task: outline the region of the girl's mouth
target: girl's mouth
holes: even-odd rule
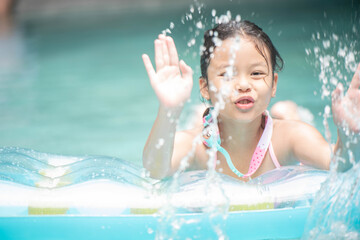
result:
[[[245,97],[242,97],[237,100],[236,100],[235,104],[237,108],[244,110],[252,108],[254,104],[254,99],[252,97],[248,96],[243,96]]]

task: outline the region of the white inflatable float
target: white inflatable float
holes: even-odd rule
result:
[[[223,236],[233,239],[265,239],[298,238],[302,235],[312,200],[327,176],[327,172],[300,166],[285,167],[271,171],[247,183],[241,182],[225,175],[198,171],[181,173],[178,178],[158,182],[145,177],[141,169],[119,159],[99,156],[77,157],[70,157],[48,154],[17,148],[1,148],[0,153],[0,239],[156,239],[167,239],[171,237],[175,239],[216,239]]]

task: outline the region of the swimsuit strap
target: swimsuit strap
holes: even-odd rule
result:
[[[270,141],[269,150],[270,156],[276,168],[280,168],[281,166],[274,152],[273,146],[271,142]]]
[[[271,146],[272,153],[273,153],[271,142],[271,138],[273,129],[273,122],[271,117],[267,111],[264,112],[265,118],[265,127],[262,135],[256,148],[251,160],[248,172],[249,173],[243,174],[235,168],[228,153],[221,145],[221,141],[218,126],[214,121],[212,115],[212,109],[211,107],[209,113],[203,117],[203,123],[204,127],[202,139],[204,145],[210,148],[215,147],[218,151],[222,153],[226,159],[227,163],[230,168],[237,176],[242,177],[250,177],[254,173],[255,173],[260,166],[265,156],[267,149]],[[274,155],[276,154],[271,154],[271,158]],[[275,161],[274,164],[278,167]]]

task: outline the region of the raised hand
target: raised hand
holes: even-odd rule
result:
[[[360,88],[359,90],[360,84],[360,64],[359,64],[351,82],[348,90],[344,96],[343,93],[344,91],[343,86],[340,82],[332,94],[332,107],[334,122],[338,127],[339,131],[343,131],[348,128],[352,133],[360,133]]]
[[[193,79],[192,77],[193,71],[182,59],[179,63],[178,55],[173,38],[159,34],[159,38],[155,40],[155,56],[156,72],[148,55],[144,54],[142,56],[145,67],[150,80],[151,85],[155,92],[162,106],[166,108],[173,109],[181,107],[190,97],[193,84]]]

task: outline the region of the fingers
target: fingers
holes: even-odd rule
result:
[[[360,64],[359,64],[355,72],[349,88],[351,88],[358,89],[360,86]]]
[[[187,79],[191,79],[192,80],[193,71],[192,71],[191,67],[190,67],[187,65],[185,63],[182,59],[179,64],[180,69],[182,73],[183,78]]]
[[[343,85],[340,83],[339,83],[334,91],[333,90],[332,97],[332,102],[334,103],[338,101],[338,100],[342,98],[344,89],[343,90]]]
[[[142,57],[147,73],[151,82],[155,79],[156,72],[155,71],[152,64],[150,59],[148,55],[144,54],[143,53]]]
[[[161,42],[162,48],[163,57],[164,65],[169,65],[170,61],[169,52],[167,45],[166,40],[167,37],[165,35],[161,34],[160,34],[158,38]]]
[[[174,56],[174,50],[175,46],[174,42],[172,47],[171,45],[171,57],[170,54],[170,50],[169,46],[168,41],[173,42],[172,38],[166,36],[162,34],[161,33],[155,41],[155,57],[156,67],[157,71],[158,71],[165,66],[172,65],[173,65],[174,60],[173,59],[177,57],[177,53],[175,48],[175,52],[176,56]],[[172,60],[169,59],[173,58],[172,59]]]
[[[174,66],[178,66],[179,62],[177,50],[174,42],[172,38],[170,37],[166,37],[166,41],[167,47],[169,51],[170,63],[170,65]]]
[[[164,67],[165,66],[163,56],[163,50],[162,41],[158,39],[157,38],[154,42],[155,48],[155,58],[156,70],[158,71]]]
[[[155,72],[153,67],[149,58],[147,55],[143,55],[143,58],[145,66],[149,75],[157,72],[166,66],[174,66],[178,67],[179,66],[179,62],[177,50],[174,42],[172,38],[171,37],[160,34],[156,40],[154,41],[155,51],[155,60],[156,72]],[[191,68],[184,63],[183,65],[183,69],[180,70],[183,71],[188,75],[191,73],[192,76],[192,72]]]

